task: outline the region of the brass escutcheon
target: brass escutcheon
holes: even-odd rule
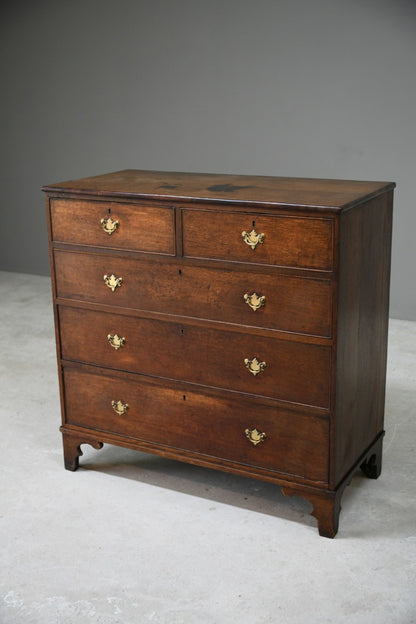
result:
[[[257,428],[251,429],[246,428],[248,429],[245,429],[245,434],[248,440],[255,446],[264,441],[265,438],[267,437],[265,432],[260,432]]]
[[[266,362],[259,361],[255,356],[253,359],[245,358],[244,361],[245,365],[250,372],[255,376],[256,376],[264,370],[266,366]]]
[[[104,275],[103,278],[106,285],[109,288],[114,292],[116,288],[121,286],[123,281],[123,277],[117,277],[113,274],[109,275]]]
[[[116,414],[120,416],[125,415],[128,410],[129,406],[127,403],[125,404],[120,400],[116,401],[112,399],[111,404],[113,409]]]
[[[110,235],[116,231],[119,226],[119,222],[118,220],[114,220],[110,217],[106,218],[102,218],[100,222],[101,222],[102,229],[109,235]]]
[[[245,243],[250,246],[252,250],[254,250],[258,244],[262,244],[263,243],[265,238],[265,234],[264,233],[258,234],[254,229],[249,233],[245,231],[242,232],[242,236]]]
[[[250,295],[248,293],[244,294],[244,300],[247,304],[254,312],[265,305],[266,297],[264,296],[258,296],[255,292]]]
[[[108,341],[112,347],[116,350],[117,350],[124,346],[126,341],[125,337],[120,337],[117,333],[113,335],[108,333],[107,337]]]

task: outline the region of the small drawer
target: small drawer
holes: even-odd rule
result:
[[[330,281],[252,271],[226,270],[174,262],[128,259],[108,255],[104,256],[60,250],[55,250],[55,264],[57,295],[62,298],[190,317],[327,337],[331,336],[332,298],[332,287]]]
[[[331,347],[304,343],[248,334],[244,332],[229,331],[155,320],[60,306],[59,314],[61,331],[61,344],[62,358],[127,371],[183,381],[278,399],[285,401],[324,408],[329,408]]]
[[[213,396],[185,388],[155,385],[140,376],[135,380],[88,372],[71,367],[64,370],[66,424],[127,436],[143,441],[167,446],[246,465],[299,476],[318,482],[328,482],[328,453],[329,433],[328,420],[302,411],[291,411],[259,403],[253,400]]]
[[[332,270],[333,260],[333,220],[326,218],[295,217],[282,215],[274,216],[237,213],[222,211],[183,210],[183,254],[188,257],[214,259],[285,267],[302,268],[326,271]]]
[[[147,252],[174,255],[175,249],[174,208],[137,204],[127,204],[110,201],[101,201],[65,199],[50,199],[52,240],[58,242]]]

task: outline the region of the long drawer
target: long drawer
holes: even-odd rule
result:
[[[175,251],[174,209],[170,207],[141,204],[128,204],[111,201],[102,201],[66,199],[52,199],[50,203],[52,240],[58,242],[139,251],[172,255]]]
[[[96,303],[219,321],[327,337],[331,335],[332,292],[330,281],[310,278],[304,278],[272,273],[218,269],[177,263],[130,259],[113,256],[55,250],[55,261],[58,297]]]
[[[329,408],[331,347],[247,334],[243,332],[221,330],[187,324],[127,316],[61,306],[59,312],[62,358],[127,371],[180,380],[203,385],[233,390],[318,407]]]
[[[326,218],[297,217],[281,215],[275,216],[248,214],[223,211],[219,212],[199,210],[183,210],[183,252],[186,257],[220,259],[241,262],[311,269],[316,270],[331,271],[333,266],[333,220]]]
[[[329,430],[328,420],[311,414],[264,406],[259,410],[258,402],[233,398],[229,399],[177,388],[167,385],[153,385],[143,378],[129,379],[78,370],[74,368],[66,368],[64,372],[66,417],[66,424],[123,435],[144,441],[173,447],[241,463],[299,476],[324,483],[328,477],[328,467],[327,463]]]

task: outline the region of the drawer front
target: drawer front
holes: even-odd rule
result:
[[[63,358],[121,370],[185,381],[208,386],[228,389],[302,404],[328,408],[330,388],[330,347],[248,335],[244,333],[212,329],[164,321],[138,318],[60,306],[61,348]]]
[[[327,337],[331,335],[331,285],[328,281],[246,271],[224,270],[174,263],[129,259],[91,254],[84,254],[55,250],[55,263],[58,296],[64,298],[149,311],[199,318]]]
[[[206,395],[197,392],[165,386],[153,385],[140,378],[134,381],[67,368],[64,373],[66,412],[66,423],[127,436],[147,442],[165,445],[235,462],[295,475],[317,481],[326,482],[328,477],[328,420],[305,413],[260,405],[256,401],[229,399]],[[259,433],[266,433],[265,438],[255,446],[246,435],[257,438],[256,428]]]
[[[330,271],[333,263],[333,220],[325,218],[257,215],[237,213],[191,210],[183,210],[183,254],[189,257],[219,259],[242,262]]]
[[[138,205],[98,201],[57,199],[51,199],[51,208],[52,238],[53,241],[110,248],[115,248],[173,255],[175,250],[174,209],[167,207]]]

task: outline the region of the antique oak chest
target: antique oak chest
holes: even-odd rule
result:
[[[377,478],[381,472],[388,317],[393,183],[180,173],[127,170],[109,174],[45,186],[47,205],[62,413],[62,428],[65,468],[76,471],[83,442],[98,448],[108,443],[272,482],[282,487],[284,495],[300,495],[311,502],[321,536],[333,537],[337,533],[341,495],[359,467],[368,477]]]

